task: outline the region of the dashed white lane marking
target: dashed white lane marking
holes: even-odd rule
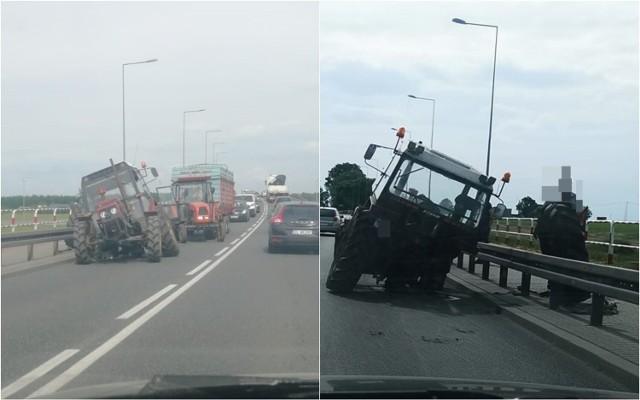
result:
[[[187,275],[193,275],[203,268],[209,263],[212,261],[210,260],[205,260],[205,261],[191,271],[186,274]]]
[[[234,245],[236,243],[241,239],[239,238],[236,239],[231,242],[230,241],[230,245]]]
[[[248,232],[245,232],[240,235],[241,238],[245,236],[247,233]]]
[[[9,397],[16,392],[22,389],[36,380],[63,362],[78,352],[78,349],[67,349],[52,358],[6,387],[2,389],[1,397],[5,398]]]
[[[215,257],[216,255],[216,257],[221,255],[229,249],[229,247],[226,247],[224,248],[214,255]]]
[[[171,284],[166,287],[150,297],[128,311],[124,313],[115,319],[127,319],[134,315],[162,296],[166,293],[170,291],[178,285],[175,284]]]
[[[104,355],[110,351],[173,301],[192,286],[205,276],[236,250],[250,235],[239,241],[239,243],[196,276],[168,296],[163,300],[127,326],[115,335],[51,381],[30,395],[29,398],[48,395],[57,391],[69,382],[74,379]],[[257,227],[250,232],[251,235],[257,228]]]

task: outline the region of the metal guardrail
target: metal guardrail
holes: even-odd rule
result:
[[[585,232],[586,243],[595,245],[608,246],[607,264],[613,265],[614,255],[614,248],[626,248],[636,250],[640,250],[639,246],[626,245],[615,243],[615,231],[614,226],[617,224],[633,224],[638,225],[640,222],[634,221],[595,220],[597,221],[587,221]],[[495,227],[491,230],[497,234],[515,235],[519,244],[521,235],[528,238],[529,246],[532,246],[533,240],[533,234],[537,220],[536,218],[503,218],[495,220]],[[589,224],[609,224],[608,242],[604,242],[589,240]],[[522,221],[527,221],[528,229],[522,226]],[[515,221],[516,225],[510,225],[510,221]],[[509,228],[514,228],[517,230],[513,231]],[[501,225],[506,229],[500,229]],[[526,230],[530,232],[523,232]]]
[[[33,246],[36,244],[51,242],[53,246],[53,255],[56,255],[60,253],[59,246],[60,241],[73,238],[73,230],[67,228],[54,231],[29,232],[25,233],[11,234],[1,235],[1,245],[2,249],[6,248],[15,247],[26,246],[27,250],[27,261],[31,261],[33,258]]]
[[[555,257],[488,243],[478,243],[478,253],[469,257],[469,272],[475,273],[475,257],[483,261],[482,279],[488,280],[490,262],[500,265],[499,286],[507,287],[508,268],[516,269],[522,272],[521,292],[523,296],[528,296],[530,291],[531,275],[536,276],[587,291],[592,293],[592,307],[590,319],[591,325],[601,326],[604,308],[604,295],[639,305],[638,289],[639,275],[638,271]],[[552,290],[549,301],[550,309],[558,309],[558,303]],[[463,259],[462,254],[458,258],[458,267],[462,268]]]

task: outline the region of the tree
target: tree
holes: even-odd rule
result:
[[[329,195],[328,191],[322,189],[324,188],[320,187],[320,206],[323,207],[328,207],[329,205]]]
[[[335,165],[330,171],[325,184],[328,194],[326,201],[334,207],[341,209],[354,209],[358,205],[364,204],[367,200],[371,192],[371,187],[373,183],[374,179],[368,179],[357,164],[345,163]]]
[[[521,217],[530,218],[536,218],[539,213],[540,205],[537,204],[535,200],[528,196],[526,196],[520,200],[516,206],[517,211]]]

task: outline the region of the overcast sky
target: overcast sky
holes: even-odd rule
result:
[[[628,200],[628,219],[638,220],[638,91],[639,17],[638,2],[531,2],[320,3],[321,182],[336,163],[347,161],[364,165],[362,156],[370,142],[391,146],[396,142],[390,127],[405,126],[413,138],[429,143],[431,134],[432,101],[409,100],[407,94],[436,99],[434,147],[485,172],[488,138],[495,29],[452,23],[454,17],[469,22],[499,26],[490,173],[499,179],[506,170],[512,172],[512,182],[504,189],[503,198],[507,206],[514,208],[520,198],[530,196],[540,203],[544,167],[556,167],[559,179],[561,165],[571,166],[573,180],[583,180],[583,198],[596,215],[623,219]],[[374,156],[381,166],[389,161],[388,153],[381,151]]]
[[[583,180],[583,199],[596,215],[622,219],[628,201],[628,219],[638,220],[638,25],[638,2],[453,2],[244,2],[240,3],[102,2],[2,2],[2,195],[22,194],[22,178],[28,194],[75,194],[81,176],[107,166],[109,158],[122,160],[122,64],[156,58],[159,62],[125,66],[127,162],[145,160],[159,169],[162,184],[169,183],[171,167],[182,165],[183,111],[207,108],[206,112],[186,114],[186,163],[204,162],[205,130],[224,130],[208,135],[208,161],[212,160],[213,142],[219,159],[235,173],[238,188],[262,189],[266,175],[283,172],[292,191],[313,191],[335,164],[345,162],[363,163],[362,155],[369,142],[390,145],[395,141],[390,127],[405,126],[413,138],[430,142],[432,102],[407,99],[408,94],[436,99],[434,148],[485,171],[495,29],[452,23],[452,18],[499,26],[490,175],[499,177],[507,170],[514,175],[502,197],[511,208],[523,197],[530,196],[540,202],[545,167],[571,166],[574,180]],[[387,161],[382,152],[376,155],[379,165]]]
[[[2,96],[2,195],[21,195],[23,178],[27,194],[76,194],[82,176],[109,165],[109,157],[121,162],[123,154],[123,121],[122,64],[156,58],[158,62],[125,66],[126,159],[139,165],[142,160],[159,169],[161,184],[169,184],[171,168],[182,164],[183,111],[206,108],[205,112],[186,114],[186,164],[205,162],[205,130],[223,130],[208,135],[208,162],[213,161],[213,142],[225,142],[214,147],[219,159],[235,173],[236,189],[264,190],[264,181],[269,174],[285,174],[291,192],[317,192],[319,142],[318,135],[318,3],[262,2],[223,3],[131,2],[2,2],[1,38]]]

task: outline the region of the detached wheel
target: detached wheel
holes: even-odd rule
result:
[[[360,208],[356,210],[352,219],[337,238],[337,243],[334,248],[334,258],[326,282],[326,288],[337,293],[342,293],[351,291],[355,286],[360,278],[363,268],[363,264],[369,261],[373,255],[375,242],[375,230],[369,210]]]
[[[226,235],[226,229],[224,220],[218,223],[217,232],[217,241],[220,242],[224,242]]]
[[[178,239],[180,243],[187,243],[188,238],[188,234],[186,225],[184,224],[179,224],[178,233]]]
[[[145,247],[148,253],[148,262],[158,262],[161,260],[162,252],[162,237],[160,223],[158,216],[151,216],[147,218],[147,224],[145,238]]]
[[[91,254],[91,249],[89,243],[89,221],[79,221],[74,224],[73,241],[73,246],[75,254],[76,264],[84,265],[93,263],[93,260]]]
[[[586,248],[584,234],[578,220],[576,211],[566,203],[551,203],[544,205],[534,233],[538,236],[542,254],[582,261],[588,261],[589,257]],[[582,302],[590,297],[589,292],[549,280],[550,298],[550,307],[554,309],[561,305],[570,305]]]
[[[170,222],[168,220],[164,220],[162,224],[162,256],[172,257],[179,255],[180,250],[179,245]]]

